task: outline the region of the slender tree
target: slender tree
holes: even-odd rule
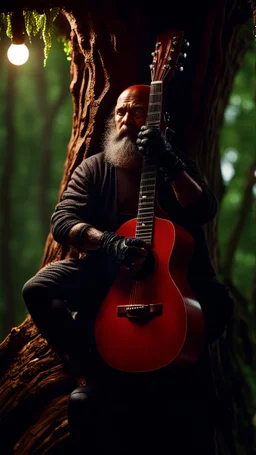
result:
[[[229,238],[229,240],[227,248],[226,257],[224,258],[223,271],[226,281],[231,280],[232,270],[232,266],[234,261],[234,257],[237,247],[240,238],[246,223],[247,214],[251,212],[253,200],[253,196],[252,189],[256,182],[256,163],[254,160],[251,164],[247,172],[243,195],[241,202],[238,219]]]
[[[51,180],[52,162],[53,152],[51,148],[52,136],[52,131],[55,118],[57,115],[60,108],[68,95],[68,82],[64,78],[60,78],[60,83],[58,95],[53,101],[50,100],[47,76],[46,72],[42,70],[42,54],[38,52],[35,52],[35,56],[38,60],[36,68],[36,78],[37,82],[36,86],[37,104],[43,120],[41,130],[41,140],[39,145],[41,153],[39,153],[40,157],[40,162],[39,167],[40,171],[39,178],[39,199],[38,203],[40,220],[41,220],[42,237],[44,238],[48,235],[49,225],[49,221],[51,213],[51,205],[47,188],[49,188]]]
[[[14,164],[15,149],[14,138],[15,137],[14,130],[15,81],[16,68],[9,64],[8,67],[7,88],[6,97],[8,101],[6,104],[6,117],[7,145],[3,158],[3,173],[1,181],[0,194],[0,208],[2,215],[1,231],[0,250],[0,259],[1,281],[5,298],[5,302],[3,316],[1,321],[3,333],[6,336],[15,323],[15,306],[11,271],[13,267],[11,245],[13,228],[12,230],[11,211],[11,197],[12,179]]]
[[[105,118],[110,111],[118,94],[129,85],[136,83],[149,83],[149,65],[158,33],[171,28],[184,30],[190,46],[185,73],[171,83],[167,101],[173,114],[177,145],[196,159],[211,188],[220,200],[223,190],[220,170],[219,135],[224,111],[232,86],[234,78],[242,63],[244,54],[252,38],[243,25],[252,17],[251,4],[245,0],[221,0],[206,2],[168,2],[168,6],[160,0],[154,9],[143,1],[124,3],[109,0],[107,4],[99,0],[84,2],[63,0],[62,11],[70,25],[71,60],[71,79],[70,90],[73,101],[73,125],[59,197],[66,187],[72,172],[81,161],[92,153],[102,133]],[[0,387],[2,400],[1,412],[3,429],[18,419],[19,425],[8,439],[3,436],[0,440],[6,455],[13,453],[22,454],[50,454],[65,453],[65,441],[68,435],[65,404],[68,394],[74,385],[72,379],[65,374],[54,354],[28,317],[21,326],[12,330],[1,346],[1,364],[2,371]],[[223,416],[216,429],[216,454],[221,455],[243,455],[252,453],[254,438],[249,407],[250,391],[247,387],[242,401],[237,389],[231,387],[235,380],[242,388],[246,382],[239,367],[239,359],[233,348],[234,338],[240,334],[241,325],[235,324],[228,328],[227,335],[210,349],[218,396],[226,403],[227,415]],[[42,266],[73,253],[57,245],[49,233],[42,261]],[[212,256],[217,267],[217,220],[207,227],[207,236]],[[24,0],[23,7],[34,9],[50,6],[43,1]],[[8,10],[12,10],[12,0],[8,5]]]

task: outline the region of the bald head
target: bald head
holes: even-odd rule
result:
[[[121,135],[127,135],[134,139],[137,135],[142,125],[144,125],[146,121],[148,106],[150,89],[150,85],[133,85],[124,90],[119,96],[115,108],[115,124],[117,132],[120,132]]]
[[[150,86],[141,84],[140,85],[136,85],[130,86],[121,93],[118,98],[117,103],[121,102],[124,100],[132,98],[137,100],[138,102],[142,102],[147,104],[148,105],[150,90]]]

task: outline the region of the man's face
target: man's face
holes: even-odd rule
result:
[[[141,126],[145,124],[148,106],[150,87],[145,85],[141,86],[132,86],[122,92],[117,101],[114,113],[114,119],[112,115],[106,125],[103,143],[106,160],[113,165],[120,168],[137,168],[141,167],[142,160],[142,156],[139,152],[136,143],[137,136]]]
[[[125,90],[119,97],[115,109],[115,114],[114,116],[116,129],[119,134],[119,137],[129,137],[133,140],[135,140],[139,131],[141,126],[145,124],[146,120],[148,105],[148,100],[149,92],[146,90],[137,89],[136,86]]]

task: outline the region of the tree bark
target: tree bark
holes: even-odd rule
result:
[[[0,364],[1,416],[1,452],[5,454],[18,454],[51,453],[52,447],[60,445],[68,436],[66,409],[68,393],[75,387],[74,379],[68,376],[61,365],[58,358],[50,348],[48,344],[41,336],[29,316],[18,328],[13,328],[0,347]],[[63,454],[70,453],[63,450]]]
[[[223,189],[220,172],[219,155],[219,132],[222,125],[223,114],[235,76],[242,63],[242,58],[250,40],[242,31],[242,25],[250,18],[251,12],[247,1],[219,1],[201,3],[196,15],[194,9],[199,7],[197,2],[168,2],[168,10],[163,1],[158,2],[157,8],[151,11],[146,3],[141,1],[118,6],[113,2],[88,2],[78,5],[75,0],[70,7],[66,2],[63,11],[71,27],[72,60],[71,65],[71,91],[74,110],[72,135],[70,139],[63,178],[60,187],[59,198],[65,189],[73,171],[81,161],[92,153],[100,138],[104,127],[104,118],[109,114],[117,96],[124,88],[135,83],[150,83],[148,66],[158,33],[167,29],[183,29],[190,43],[190,50],[184,74],[171,81],[166,103],[172,112],[176,133],[176,145],[197,160],[205,177],[220,200]],[[7,439],[3,435],[1,439],[6,448],[5,454],[58,454],[63,440],[68,437],[65,403],[74,385],[71,378],[67,376],[45,341],[39,335],[28,317],[20,327],[11,332],[0,348],[2,371],[1,396],[4,397],[0,412],[3,417],[3,428],[21,416],[26,406],[31,406],[31,418],[25,413],[20,428]],[[228,328],[226,336],[212,347],[211,352],[213,369],[216,380],[217,392],[226,403],[231,414],[222,418],[216,431],[217,455],[244,455],[250,453],[253,439],[253,430],[250,423],[250,409],[246,408],[250,395],[250,390],[246,388],[244,397],[233,388],[234,377],[243,386],[246,382],[239,366],[239,359],[233,349],[233,338],[237,333],[236,324]],[[42,261],[42,266],[73,254],[56,244],[49,233]],[[215,221],[207,229],[207,237],[217,267],[215,250],[217,239]],[[247,439],[242,439],[243,430],[247,435]],[[27,370],[22,371],[23,364]]]

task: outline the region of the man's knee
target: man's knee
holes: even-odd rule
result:
[[[39,302],[47,300],[52,299],[56,296],[56,292],[55,288],[58,288],[58,283],[57,274],[52,271],[52,267],[48,266],[47,270],[45,269],[39,272],[27,281],[23,286],[22,291],[22,295],[26,305],[30,305],[30,302],[34,303]]]
[[[37,275],[29,280],[25,283],[22,289],[22,296],[25,304],[30,314],[34,317],[39,314],[47,312],[47,308],[52,311],[53,301],[53,292]]]
[[[42,287],[39,283],[34,280],[34,278],[29,279],[24,285],[22,289],[22,294],[25,304],[28,305],[32,302],[36,300],[35,299],[41,295]]]

